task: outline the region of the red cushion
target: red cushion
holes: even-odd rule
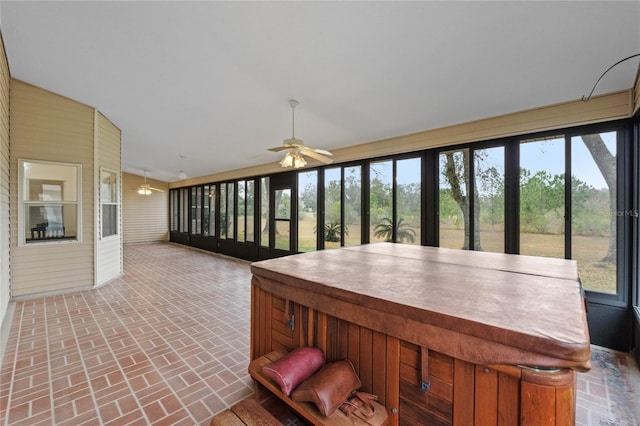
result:
[[[302,382],[308,378],[326,363],[321,350],[313,347],[301,347],[293,350],[288,353],[281,358],[263,367],[263,374],[278,383],[284,395],[289,396],[292,391]]]

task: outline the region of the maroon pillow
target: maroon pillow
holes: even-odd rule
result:
[[[289,396],[292,391],[302,382],[308,378],[325,364],[325,360],[321,350],[313,347],[301,347],[293,350],[288,353],[281,358],[263,367],[262,371],[264,375],[275,381],[280,387],[284,396]]]

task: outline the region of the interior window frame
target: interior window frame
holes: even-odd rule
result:
[[[120,183],[121,181],[119,172],[115,170],[103,167],[101,167],[99,171],[100,181],[99,201],[100,207],[100,223],[99,225],[100,239],[117,238],[120,236],[120,213],[121,187]],[[111,201],[105,202],[103,199],[102,182],[104,172],[115,176],[115,201]],[[104,205],[115,206],[116,208],[116,213],[115,232],[108,235],[104,235]]]
[[[72,163],[48,161],[28,159],[18,159],[18,246],[23,247],[28,247],[39,246],[47,244],[68,243],[82,243],[82,165],[78,163]],[[75,201],[68,201],[62,200],[49,202],[25,200],[25,188],[27,176],[25,176],[25,166],[28,164],[36,164],[69,167],[75,169],[76,184],[76,197]],[[28,206],[40,205],[41,204],[48,204],[54,207],[75,206],[76,210],[76,234],[75,238],[56,239],[47,239],[45,238],[40,241],[32,241],[27,242],[26,237],[25,211]]]

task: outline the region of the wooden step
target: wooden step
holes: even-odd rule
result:
[[[230,408],[216,415],[211,421],[210,426],[282,426],[282,424],[275,418],[253,398],[249,398],[239,402]]]

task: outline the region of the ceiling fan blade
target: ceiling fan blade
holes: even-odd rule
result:
[[[288,145],[283,145],[278,147],[268,148],[269,151],[275,152],[279,152],[285,150],[293,148],[291,146],[287,144]]]
[[[300,151],[302,155],[308,156],[317,160],[323,163],[328,164],[333,162],[333,159],[326,156],[315,151],[315,150],[307,148],[301,148]]]
[[[164,190],[152,187],[149,186],[148,189],[155,191],[161,192],[165,192]]]
[[[330,152],[326,150],[320,149],[313,149],[313,151],[319,154],[327,156],[332,156],[334,155]]]

